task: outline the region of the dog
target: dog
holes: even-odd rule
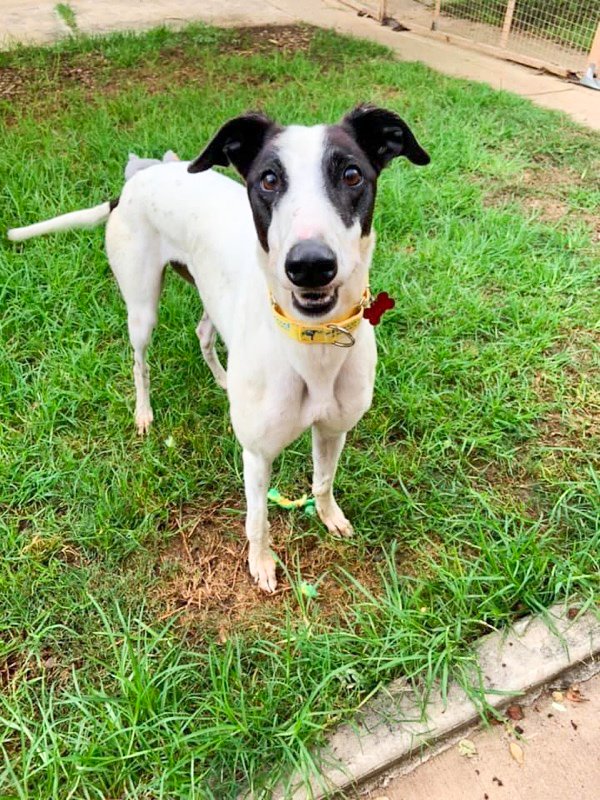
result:
[[[106,223],[106,248],[108,259],[126,305],[129,335],[134,354],[135,422],[139,434],[145,434],[153,419],[146,354],[156,319],[165,266],[171,264],[197,286],[205,311],[197,329],[202,353],[218,384],[227,390],[233,429],[243,449],[249,570],[254,580],[265,593],[277,589],[276,564],[270,548],[267,499],[272,463],[279,453],[306,430],[312,428],[313,492],[318,516],[333,535],[350,536],[353,528],[334,498],[333,482],[346,435],[369,409],[372,401],[376,361],[374,329],[362,319],[368,300],[369,270],[374,246],[373,215],[378,175],[393,158],[405,157],[415,165],[426,165],[430,159],[406,123],[391,110],[360,105],[335,125],[281,126],[261,113],[248,113],[226,122],[195,161],[170,160],[133,170],[118,199],[7,233],[14,242],[50,232]],[[217,333],[227,348],[227,370],[223,368],[214,349]],[[246,186],[210,168],[231,165],[238,171]]]

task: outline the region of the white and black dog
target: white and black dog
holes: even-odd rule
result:
[[[391,111],[362,105],[350,113],[337,125],[281,127],[261,114],[249,114],[227,121],[196,161],[163,163],[137,172],[125,185],[119,200],[8,232],[15,241],[54,231],[96,225],[108,219],[106,234],[107,255],[127,307],[129,335],[134,352],[135,420],[139,432],[145,434],[152,420],[146,352],[154,328],[165,266],[171,262],[189,275],[199,290],[205,313],[197,331],[204,355],[218,383],[228,391],[233,429],[243,448],[250,574],[265,592],[276,589],[276,565],[270,549],[267,498],[272,462],[280,452],[308,428],[312,429],[314,471],[312,488],[319,516],[331,532],[348,536],[353,530],[334,498],[332,486],[345,436],[371,405],[376,361],[375,331],[362,318],[368,295],[369,269],[374,243],[372,220],[378,175],[390,160],[401,155],[421,166],[430,161],[405,122]],[[232,164],[246,182],[246,191],[239,183],[209,168]],[[228,351],[226,373],[213,350],[217,331]]]

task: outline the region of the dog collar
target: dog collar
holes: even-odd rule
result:
[[[272,294],[270,296],[272,314],[277,325],[287,336],[296,341],[306,344],[328,344],[340,347],[352,347],[355,342],[352,332],[357,329],[363,317],[365,308],[370,303],[370,292],[368,286],[364,291],[360,302],[353,310],[351,315],[340,320],[334,320],[329,322],[310,325],[290,318],[286,316],[276,302]]]

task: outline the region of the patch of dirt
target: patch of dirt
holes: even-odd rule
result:
[[[556,386],[545,373],[539,372],[534,379],[534,389],[540,400],[562,410],[549,411],[538,424],[539,434],[538,445],[548,448],[593,451],[595,441],[600,447],[600,387],[593,377],[597,370],[594,351],[600,352],[600,331],[576,331],[567,342],[564,342],[552,352],[565,357],[565,364],[562,370],[564,385],[559,397]]]
[[[206,81],[206,69],[199,53],[188,49],[183,39],[181,47],[168,46],[152,56],[159,56],[158,64],[142,58],[139,63],[126,68],[117,66],[101,53],[70,54],[66,53],[55,56],[54,62],[46,68],[26,66],[0,66],[0,100],[25,101],[36,95],[36,101],[43,100],[69,87],[80,86],[86,90],[86,97],[93,101],[95,92],[114,94],[129,84],[144,83],[152,94],[189,83],[200,85]],[[232,30],[229,37],[216,45],[218,54],[250,56],[263,53],[276,52],[287,56],[297,53],[309,53],[317,28],[299,25],[279,26],[246,27]],[[255,85],[265,83],[266,78],[249,74],[236,76],[236,84]],[[229,85],[232,79],[229,75],[224,78]]]
[[[30,82],[27,71],[21,69],[10,67],[0,67],[0,99],[8,100],[12,100],[23,95],[28,91]]]
[[[42,674],[48,685],[60,686],[66,684],[71,674],[71,667],[64,665],[59,657],[53,653],[49,647],[45,647],[37,658],[33,655],[25,656],[21,651],[10,651],[0,662],[0,691],[6,691],[16,686],[19,682],[32,680]],[[0,640],[0,644],[7,645]],[[25,639],[24,633],[21,639]]]
[[[534,497],[535,487],[531,477],[521,465],[517,465],[517,473],[510,473],[505,467],[493,462],[482,465],[475,465],[478,470],[478,481],[482,481],[494,490],[495,494],[499,496],[507,506],[516,506],[529,517],[536,519],[539,515],[539,510]]]
[[[0,663],[0,691],[2,691],[9,687],[17,678],[22,669],[22,665],[21,660],[17,654],[11,651]]]
[[[260,53],[266,53],[275,50],[288,54],[309,52],[317,29],[312,27],[301,25],[293,25],[271,26],[243,27],[235,29],[231,38],[219,45],[219,52],[240,55],[254,55]]]
[[[287,513],[270,510],[272,548],[285,568],[278,567],[278,588],[273,595],[265,594],[254,585],[247,568],[247,547],[244,530],[244,516],[240,509],[232,512],[230,504],[228,511],[223,505],[209,509],[189,507],[172,517],[167,527],[175,533],[165,548],[159,553],[154,573],[157,580],[150,592],[152,604],[157,608],[160,620],[181,612],[180,623],[205,628],[224,640],[231,629],[243,625],[245,629],[272,623],[274,617],[283,615],[286,605],[297,602],[285,572],[291,575],[295,583],[302,581],[316,588],[318,596],[310,602],[318,607],[320,617],[324,619],[338,618],[347,606],[351,592],[348,582],[340,577],[340,568],[346,569],[364,586],[375,593],[379,592],[380,580],[377,568],[378,556],[358,558],[357,545],[330,536],[323,528],[323,536],[309,535],[298,529],[305,527],[299,512]]]
[[[583,177],[573,169],[546,165],[524,170],[519,177],[512,182],[499,186],[486,194],[485,205],[492,206],[517,201],[521,203],[526,210],[533,212],[541,221],[553,224],[569,220],[579,220],[587,224],[594,231],[594,240],[600,243],[600,215],[580,211],[570,207],[567,198],[568,191],[574,188],[590,185],[590,176]],[[598,168],[597,164],[592,171]]]
[[[533,380],[533,388],[538,399],[548,408],[536,422],[537,436],[520,447],[510,472],[503,464],[473,461],[475,472],[473,479],[475,488],[489,487],[509,506],[515,507],[532,519],[539,519],[543,511],[543,495],[540,491],[540,481],[548,471],[562,475],[575,473],[600,450],[600,386],[595,378],[598,368],[596,351],[600,348],[600,332],[579,329],[574,331],[567,341],[562,341],[549,352],[548,356],[559,356],[564,365],[559,372],[538,371]]]

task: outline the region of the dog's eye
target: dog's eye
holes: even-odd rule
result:
[[[350,187],[355,187],[361,184],[363,180],[363,176],[359,169],[355,166],[350,166],[345,169],[342,177],[345,184]]]
[[[280,180],[276,174],[272,171],[267,171],[262,175],[261,180],[261,187],[266,191],[270,192],[277,191],[280,187]]]

